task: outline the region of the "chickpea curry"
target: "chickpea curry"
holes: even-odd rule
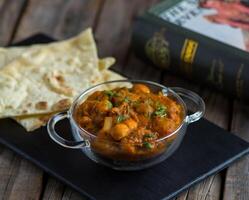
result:
[[[174,100],[164,95],[161,91],[156,93],[152,92],[150,88],[143,84],[134,84],[131,88],[121,87],[110,90],[96,91],[89,96],[76,110],[75,117],[77,123],[84,129],[96,136],[92,144],[92,149],[96,152],[109,158],[116,159],[134,160],[148,158],[159,154],[164,151],[168,143],[172,142],[172,138],[159,141],[158,139],[163,138],[177,129],[181,124],[183,116],[183,107]]]

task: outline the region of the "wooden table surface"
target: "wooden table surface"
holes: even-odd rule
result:
[[[192,84],[166,73],[147,66],[146,64],[136,58],[130,50],[130,43],[133,19],[159,0],[0,0],[0,45],[3,46],[21,40],[38,32],[42,32],[59,39],[64,39],[75,35],[88,27],[92,27],[97,41],[100,56],[114,56],[117,60],[116,67],[130,77],[153,80],[159,82],[169,85],[182,86],[195,91],[201,95],[204,99],[207,107],[205,117],[219,126],[231,131],[243,138],[249,141],[249,106],[232,99],[229,99],[216,92],[209,90],[204,87]],[[29,162],[23,159],[5,147],[0,146],[0,199],[16,199],[20,200],[39,199],[84,199],[81,195],[57,180],[47,174]],[[205,200],[209,199],[216,200],[222,199],[227,200],[249,200],[249,157],[247,156],[220,173],[207,179],[179,196],[175,199],[182,200]]]

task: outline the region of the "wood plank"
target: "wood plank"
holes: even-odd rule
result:
[[[101,0],[75,0],[73,1],[67,1],[68,3],[67,7],[65,8],[61,14],[61,19],[57,22],[59,22],[55,30],[55,34],[54,34],[56,38],[62,39],[74,36],[75,35],[85,29],[89,27],[91,27],[94,29],[96,21],[98,16],[97,15],[99,11],[101,8],[103,1]]]
[[[130,45],[132,30],[133,21],[135,17],[143,12],[154,3],[158,1],[154,0],[125,0],[127,1],[119,0],[106,0],[99,18],[96,29],[95,33],[98,44],[100,56],[112,56],[117,59],[117,63],[115,69],[121,71],[122,67],[126,64],[130,47]]]
[[[228,167],[225,183],[224,194],[223,199],[226,200],[248,200],[249,198],[249,156],[244,157],[244,158],[237,162],[229,168]],[[239,102],[235,101],[234,105],[232,122],[231,131],[233,132],[240,137],[248,141],[249,141],[249,106],[244,103]]]
[[[149,64],[146,63],[135,57],[135,56],[133,53],[129,56],[127,64],[126,63],[125,67],[120,71],[128,77],[134,79],[140,79],[153,81],[158,82],[162,81],[161,80],[162,71],[158,69],[157,69]]]
[[[229,129],[230,112],[231,104],[230,100],[228,99],[224,96],[215,91],[212,91],[208,89],[209,90],[204,90],[201,95],[204,100],[206,104],[206,109],[205,116],[203,116],[215,124],[227,130]]]
[[[0,178],[1,176],[0,183],[0,199],[4,199],[3,198],[6,194],[7,189],[11,178],[14,170],[13,167],[17,166],[19,163],[19,161],[13,152],[4,147],[0,147]]]
[[[63,196],[62,200],[85,200],[85,198],[84,198],[78,193],[72,189],[70,188],[66,188],[65,192]]]
[[[96,13],[97,13],[99,9],[101,4],[101,0],[76,0],[72,1],[64,0],[42,0],[44,1],[36,0],[31,0],[25,13],[23,16],[16,34],[14,40],[17,41],[27,37],[36,33],[44,33],[54,37],[58,39],[64,39],[75,35],[82,31],[86,28],[94,25]]]
[[[216,174],[216,175],[210,177],[203,181],[197,185],[193,187],[176,198],[178,200],[212,200],[220,199],[221,193],[221,186],[222,178],[220,174]]]
[[[6,148],[1,150],[0,163],[0,199],[24,199],[22,200],[29,199],[38,199],[40,195],[41,186],[42,182],[42,172],[38,169],[26,161],[22,159],[11,151]]]
[[[12,173],[11,178],[8,183],[8,187],[6,189],[6,194],[3,199],[23,200],[30,199],[36,199],[38,200],[40,196],[42,188],[42,178],[43,174],[40,169],[31,164],[27,161],[23,159],[18,158],[19,161],[20,159],[20,163],[16,165],[14,164],[11,166],[15,168],[14,173]]]
[[[45,200],[58,200],[62,199],[65,187],[64,184],[57,180],[53,178],[49,177],[49,178],[46,184],[44,193],[42,199]]]
[[[26,0],[17,0],[19,1],[13,0],[1,0],[0,3],[0,45],[3,46],[9,44],[12,38],[13,33],[18,22],[20,16],[26,4]]]

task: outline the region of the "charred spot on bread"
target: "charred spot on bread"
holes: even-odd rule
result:
[[[37,102],[35,105],[35,108],[39,110],[46,110],[48,107],[48,103],[45,101],[39,101],[41,102]]]

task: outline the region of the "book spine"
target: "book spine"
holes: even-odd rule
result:
[[[243,99],[249,99],[249,54],[243,51],[228,45],[224,44],[212,39],[193,32],[160,19],[150,14],[147,14],[137,19],[133,30],[132,45],[137,55],[146,61],[150,62],[161,69],[167,70],[190,80],[213,87],[231,96]]]

